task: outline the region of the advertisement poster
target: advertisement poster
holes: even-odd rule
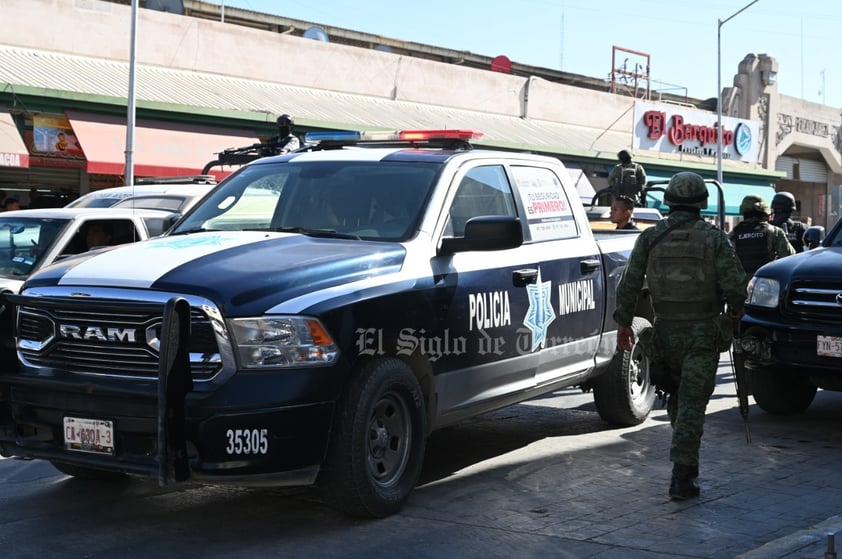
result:
[[[32,156],[39,165],[49,166],[80,167],[84,164],[84,153],[66,116],[62,115],[34,114],[25,118],[24,138]]]

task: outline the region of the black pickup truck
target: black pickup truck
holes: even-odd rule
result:
[[[751,391],[758,406],[770,413],[785,414],[803,412],[812,403],[818,388],[842,392],[842,219],[835,225],[817,248],[766,264],[756,272],[749,285],[746,312],[738,341],[745,367],[749,370]]]
[[[437,428],[568,386],[592,389],[600,416],[614,424],[636,425],[646,418],[655,400],[646,361],[639,350],[616,352],[615,288],[638,234],[621,232],[594,235],[570,177],[557,158],[478,149],[471,145],[472,131],[451,132],[310,136],[305,150],[250,162],[220,184],[164,237],[87,257],[68,258],[28,279],[20,295],[9,297],[15,309],[18,369],[0,372],[0,453],[6,456],[46,459],[64,473],[87,478],[132,473],[157,477],[162,484],[189,479],[212,483],[317,484],[329,504],[354,515],[384,516],[398,511],[419,479],[427,434]],[[643,312],[633,325],[639,330],[650,324]]]

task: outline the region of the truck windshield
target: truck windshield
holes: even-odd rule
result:
[[[66,219],[30,218],[6,218],[0,217],[0,277],[20,279],[27,277],[47,253],[64,227],[70,222]]]
[[[325,237],[334,232],[338,238],[401,241],[406,240],[414,234],[440,167],[438,163],[366,161],[326,161],[297,163],[293,161],[284,163],[256,164],[245,168],[233,176],[182,221],[172,234],[182,234],[206,230],[248,230],[291,231]]]

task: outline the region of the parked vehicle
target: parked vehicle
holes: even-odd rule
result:
[[[94,225],[102,226],[111,232],[110,246],[143,240],[160,235],[174,222],[173,213],[156,210],[143,210],[88,208],[69,208],[65,207],[9,211],[0,213],[0,291],[17,292],[29,276],[55,261],[88,251],[90,247],[86,245],[87,232]]]
[[[131,186],[115,187],[94,191],[86,194],[69,203],[66,207],[118,207],[148,209],[158,209],[173,212],[184,213],[214,188],[217,183],[211,175],[199,175],[199,176],[159,178]]]
[[[750,376],[751,391],[758,406],[769,413],[786,414],[803,412],[811,405],[818,388],[842,392],[842,221],[838,221],[817,247],[767,264],[758,269],[749,284],[746,312],[741,325],[740,347]]]
[[[50,460],[62,472],[91,479],[125,472],[158,477],[161,484],[190,479],[214,483],[317,484],[329,504],[350,514],[379,517],[398,512],[419,479],[427,434],[446,425],[566,387],[592,388],[598,413],[611,424],[632,425],[645,420],[656,398],[648,376],[648,362],[637,346],[627,353],[616,349],[615,288],[637,235],[594,234],[568,173],[558,159],[528,154],[475,149],[470,143],[476,132],[454,131],[309,135],[306,150],[255,160],[233,174],[162,237],[42,270],[11,301],[17,306],[20,371],[0,372],[0,451],[3,455]],[[649,324],[645,310],[632,324],[638,333]]]

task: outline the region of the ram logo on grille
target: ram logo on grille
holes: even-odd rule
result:
[[[59,331],[60,335],[65,338],[105,342],[115,342],[136,343],[136,328],[130,328],[109,327],[93,326],[82,326],[70,324],[59,324]]]

